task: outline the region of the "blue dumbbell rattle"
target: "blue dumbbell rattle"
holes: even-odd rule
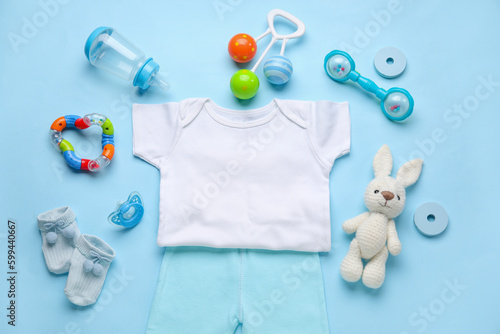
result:
[[[335,81],[340,82],[344,82],[351,80],[358,83],[365,90],[376,95],[381,101],[380,107],[387,118],[394,121],[401,121],[407,118],[412,114],[414,105],[414,100],[407,90],[400,88],[392,88],[387,91],[379,87],[372,81],[360,75],[355,69],[355,63],[351,56],[346,52],[338,50],[334,50],[327,54],[324,61],[324,68],[329,77]]]

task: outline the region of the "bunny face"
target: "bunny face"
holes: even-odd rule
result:
[[[393,178],[388,176],[386,177],[382,177],[376,178],[370,182],[365,191],[364,199],[366,207],[372,212],[382,213],[389,218],[396,218],[403,210],[405,205],[406,195],[405,188]]]
[[[375,178],[367,187],[365,193],[365,204],[370,212],[375,212],[384,214],[389,218],[395,218],[403,211],[405,204],[406,197],[405,188],[415,183],[418,179],[421,172],[423,161],[419,159],[412,160],[404,164],[398,171],[396,178],[390,176],[393,164],[391,152],[387,145],[383,145],[376,155],[373,161],[373,167],[375,174]]]

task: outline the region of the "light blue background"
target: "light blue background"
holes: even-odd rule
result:
[[[51,9],[53,16],[45,16],[38,1],[0,1],[0,90],[2,115],[0,201],[0,316],[3,333],[50,333],[142,333],[145,328],[163,251],[157,245],[159,173],[156,169],[132,155],[131,103],[159,103],[193,97],[209,97],[224,107],[242,109],[263,106],[275,97],[285,99],[349,101],[352,121],[352,153],[336,162],[331,176],[332,252],[321,255],[331,333],[500,333],[498,314],[500,267],[500,225],[494,207],[498,207],[499,153],[500,48],[498,44],[500,3],[496,0],[468,1],[399,0],[398,13],[373,15],[393,8],[389,1],[282,1],[210,0],[202,1],[120,1],[70,1]],[[409,191],[406,209],[396,222],[403,249],[402,254],[388,260],[386,282],[380,290],[372,291],[359,284],[347,284],[341,279],[338,268],[351,240],[340,228],[343,221],[363,212],[363,189],[372,178],[371,159],[383,143],[389,144],[395,157],[395,169],[411,157],[423,156],[425,163],[421,179]],[[69,204],[77,215],[81,231],[102,237],[118,252],[99,302],[88,309],[72,306],[63,293],[66,277],[50,275],[44,264],[36,218],[39,213]],[[285,55],[294,63],[294,76],[283,90],[271,88],[258,69],[261,85],[258,95],[248,103],[239,103],[229,92],[228,79],[238,67],[229,59],[226,49],[229,38],[240,31],[259,36],[266,28],[266,12],[279,7],[298,16],[308,28],[303,40],[289,42]],[[153,90],[139,96],[130,84],[90,66],[83,54],[84,42],[92,30],[102,24],[115,27],[164,67],[173,88],[166,94]],[[113,121],[116,133],[116,157],[107,169],[96,174],[73,173],[50,143],[47,134],[52,121],[65,114],[82,114],[101,112]],[[331,49],[350,47],[358,71],[387,89],[394,85],[409,89],[415,100],[415,114],[404,124],[391,123],[382,115],[376,100],[351,85],[332,82],[323,71],[323,58]],[[17,221],[18,297],[17,328],[6,326],[6,221],[9,216]],[[411,221],[418,205],[430,201],[440,202],[450,214],[450,224],[445,233],[435,239],[422,236]],[[143,221],[131,231],[119,231],[106,222],[107,215],[134,190],[140,191],[147,206]],[[372,64],[376,52],[384,46],[397,46],[407,55],[408,67],[401,77],[390,81],[377,75]],[[81,156],[93,158],[99,154],[99,130],[84,135],[74,131],[64,132]],[[33,22],[34,16],[41,26],[15,48],[8,38],[23,35],[23,19]],[[464,103],[469,110],[463,117],[449,110]],[[489,90],[481,82],[489,77],[498,84]],[[463,289],[451,293],[446,287],[456,281]],[[278,53],[280,46],[275,46],[270,54]],[[260,51],[268,43],[259,41]],[[218,12],[213,5],[226,6]],[[436,143],[432,132],[440,133]]]

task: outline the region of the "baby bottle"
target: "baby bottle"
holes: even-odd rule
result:
[[[91,33],[86,42],[84,51],[87,58],[92,65],[109,72],[125,80],[129,81],[133,80],[133,85],[145,90],[152,86],[157,86],[163,89],[167,90],[170,86],[159,73],[160,66],[151,58],[146,58],[144,52],[137,47],[113,28],[107,27],[99,27]]]

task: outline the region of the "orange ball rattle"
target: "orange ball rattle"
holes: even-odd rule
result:
[[[254,38],[248,34],[240,33],[232,37],[228,44],[228,50],[229,54],[233,60],[239,63],[244,63],[252,60],[256,53],[257,49],[257,44]]]

